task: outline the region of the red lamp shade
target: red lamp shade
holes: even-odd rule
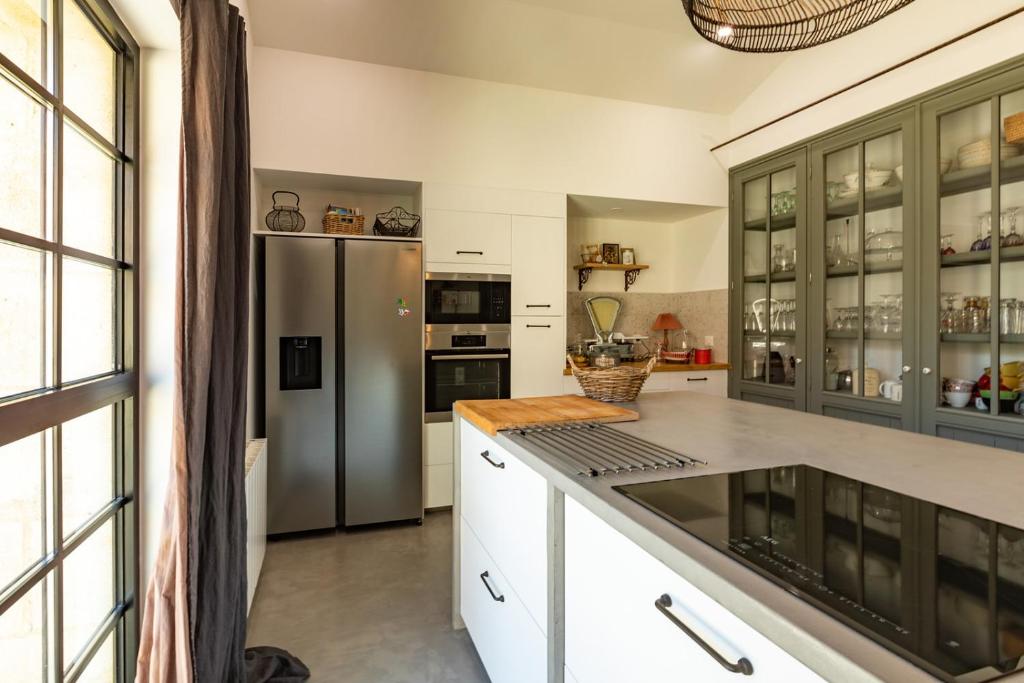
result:
[[[665,331],[682,329],[682,324],[674,314],[670,313],[660,313],[657,317],[653,324],[651,329],[654,331]]]

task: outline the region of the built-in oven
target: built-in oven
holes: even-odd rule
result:
[[[453,402],[460,400],[493,399],[510,398],[510,324],[481,324],[471,325],[449,324],[427,324],[425,340],[425,420],[429,423],[451,421]]]
[[[426,273],[424,321],[429,325],[497,325],[510,323],[511,288],[509,275],[496,274],[436,273]]]

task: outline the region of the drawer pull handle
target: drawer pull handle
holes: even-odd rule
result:
[[[528,304],[527,303],[526,308],[551,308],[551,304]]]
[[[670,611],[672,600],[669,595],[663,594],[654,603],[657,609],[696,643],[717,662],[728,671],[734,673],[740,673],[744,675],[752,675],[754,670],[751,662],[746,658],[741,658],[734,664],[728,661]]]
[[[703,377],[699,378],[687,378],[687,382],[704,382],[708,381],[708,377]]]
[[[548,324],[541,325],[535,324],[528,324],[527,323],[526,328],[546,328],[550,329],[552,325]]]
[[[484,571],[480,576],[481,580],[494,601],[501,602],[505,602],[505,598],[502,594],[497,594],[491,586],[488,580],[489,576],[489,571]]]
[[[496,461],[490,457],[489,451],[485,450],[479,454],[490,464],[495,468],[504,469],[506,465],[504,462]]]
[[[483,251],[463,250],[457,250],[456,253],[458,255],[470,254],[483,256],[484,252]]]

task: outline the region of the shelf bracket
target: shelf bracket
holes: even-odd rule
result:
[[[630,269],[625,271],[624,276],[624,291],[628,292],[630,287],[634,284],[640,272],[640,269]]]
[[[582,291],[583,287],[589,279],[593,268],[580,268],[578,271],[578,287],[579,291]]]

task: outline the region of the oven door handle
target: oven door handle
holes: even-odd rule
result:
[[[509,354],[503,354],[498,353],[494,354],[470,354],[448,355],[439,355],[430,357],[430,361],[449,361],[472,360],[502,360],[511,358]]]

